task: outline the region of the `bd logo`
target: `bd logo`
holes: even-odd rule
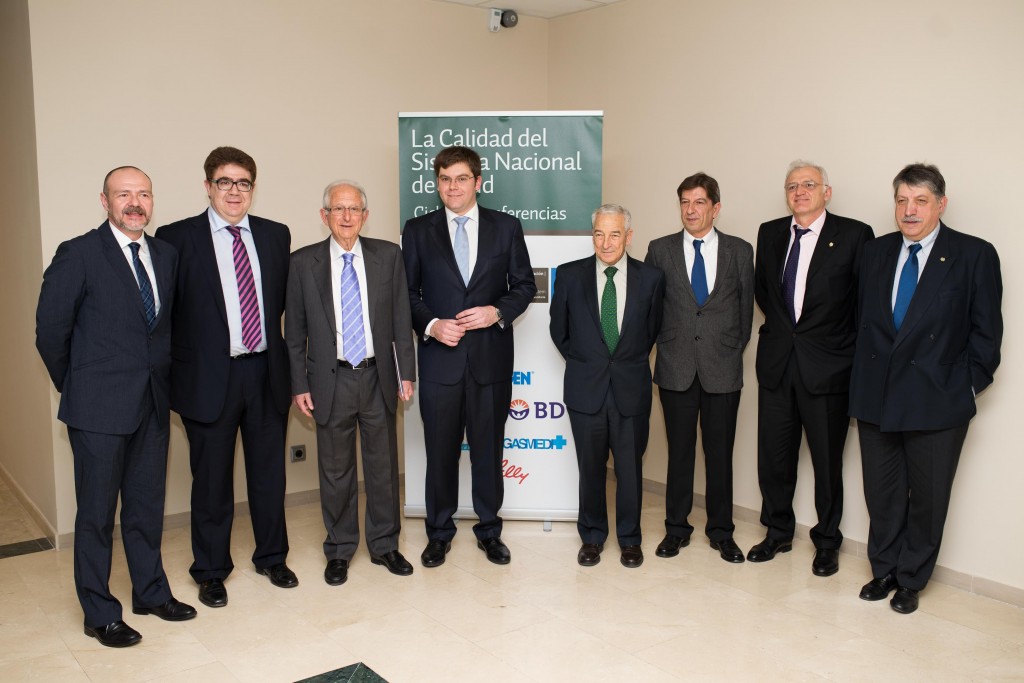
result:
[[[509,410],[509,415],[515,420],[519,421],[523,420],[529,416],[530,408],[528,403],[521,399],[516,399],[511,402]]]

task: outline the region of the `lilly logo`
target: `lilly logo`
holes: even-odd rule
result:
[[[509,415],[515,420],[520,421],[528,417],[530,411],[529,404],[525,401],[521,399],[515,399],[510,403]]]

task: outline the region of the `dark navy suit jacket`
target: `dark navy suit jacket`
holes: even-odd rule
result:
[[[180,264],[177,282],[177,305],[174,311],[172,357],[171,408],[185,418],[207,423],[215,421],[221,412],[226,400],[230,362],[230,337],[224,298],[208,214],[206,210],[200,214],[159,228],[155,236],[173,245],[179,252]],[[290,255],[290,232],[284,224],[249,215],[250,228],[259,261],[262,281],[264,325],[267,334],[269,381],[274,407],[282,414],[287,412],[291,401],[288,357],[281,330]]]
[[[880,426],[882,431],[906,431],[947,429],[967,424],[976,412],[974,396],[990,384],[999,362],[1003,325],[1001,313],[1002,285],[998,255],[990,243],[941,225],[900,330],[896,331],[892,318],[892,292],[903,236],[898,232],[881,237],[865,245],[859,295],[859,326],[850,389],[850,416]]]
[[[175,294],[174,285],[178,258],[172,246],[145,236],[155,273],[148,273],[162,304],[153,331],[149,330],[136,276],[106,221],[100,227],[61,244],[45,272],[36,315],[36,345],[56,389],[61,393],[58,418],[72,428],[98,433],[122,435],[136,432],[151,405],[164,426],[169,420],[170,326]],[[150,392],[152,403],[145,399]]]
[[[483,384],[511,381],[514,354],[513,321],[524,312],[536,293],[536,286],[520,220],[508,214],[479,207],[479,233],[476,263],[468,285],[464,283],[458,269],[443,208],[406,222],[403,233],[402,248],[408,282],[413,325],[419,341],[419,375],[422,380],[449,385],[462,381],[467,366],[477,382]],[[425,329],[432,319],[452,319],[458,312],[474,307],[494,305],[499,309],[504,319],[504,326],[496,324],[467,332],[455,348],[434,340],[422,340]]]
[[[610,353],[601,330],[597,283],[596,256],[559,265],[550,309],[550,335],[566,363],[564,382],[564,400],[568,409],[593,415],[603,407],[610,386],[619,412],[624,416],[649,415],[652,398],[652,379],[649,357],[661,327],[665,277],[661,269],[629,257],[626,270],[626,299],[620,331],[620,338],[614,354]]]

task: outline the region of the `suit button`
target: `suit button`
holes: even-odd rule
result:
[[[876,354],[871,354],[870,357],[872,359],[878,358]]]
[[[695,341],[699,341],[698,342],[702,339],[700,335],[696,335],[695,337]]]
[[[696,317],[701,317],[703,312],[701,311],[697,311],[696,315],[698,316]]]
[[[910,361],[910,363],[912,366],[917,364],[915,360],[911,360],[913,361]]]

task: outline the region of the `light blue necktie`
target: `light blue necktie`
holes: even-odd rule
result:
[[[353,253],[343,253],[344,264],[341,277],[341,298],[343,351],[347,361],[353,366],[359,365],[364,359],[366,355],[366,350],[361,300],[358,280],[353,264]]]
[[[136,242],[131,242],[129,246],[132,252],[132,259],[139,286],[140,292],[145,310],[148,329],[152,331],[155,321],[156,315],[154,294],[149,276],[139,256],[140,248],[140,244]]]
[[[694,294],[698,306],[703,306],[709,296],[705,264],[704,258],[701,252],[702,240],[694,240],[693,245],[695,252],[695,256],[691,274],[691,284]]]
[[[454,251],[457,264],[463,280],[467,286],[471,275],[469,268],[469,248],[468,237],[465,225],[469,218],[466,216],[459,216],[453,219],[457,224],[454,240]]]
[[[900,275],[895,304],[893,310],[893,320],[896,330],[899,330],[904,320],[918,282],[919,265],[917,255],[921,248],[920,244],[915,243],[909,246],[909,256],[903,267]]]

